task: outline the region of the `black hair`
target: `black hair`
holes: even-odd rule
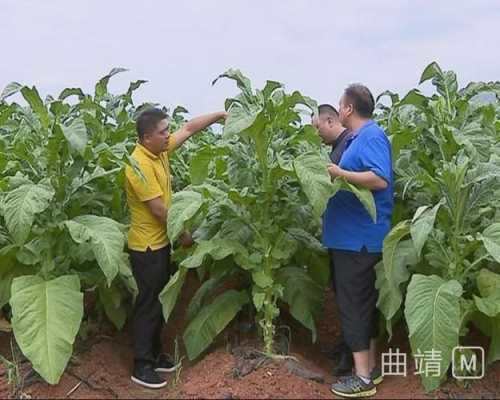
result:
[[[325,115],[334,118],[338,118],[339,116],[339,114],[335,107],[329,104],[320,104],[318,108],[318,115]]]
[[[367,118],[371,118],[374,110],[375,104],[374,98],[372,94],[369,89],[365,86],[361,84],[351,84],[345,89],[344,94],[348,101],[352,104],[355,111],[362,117]]]
[[[156,108],[151,108],[142,112],[138,117],[136,123],[136,128],[139,139],[142,140],[144,137],[144,135],[154,132],[159,122],[163,120],[168,118],[166,113],[160,109]]]

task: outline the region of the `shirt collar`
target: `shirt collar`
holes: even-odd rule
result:
[[[148,157],[154,160],[156,160],[160,158],[151,152],[144,146],[138,142],[136,146],[138,150]]]
[[[369,126],[373,125],[376,122],[371,119],[369,119],[366,123],[361,126],[357,131],[353,131],[349,136],[347,139],[348,142],[351,142],[361,134],[363,130]]]
[[[332,146],[332,148],[335,148],[338,144],[342,142],[342,140],[347,139],[349,138],[350,132],[349,133],[348,129],[344,129],[337,138],[333,141]]]

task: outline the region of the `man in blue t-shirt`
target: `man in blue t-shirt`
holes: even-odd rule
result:
[[[323,217],[323,244],[330,250],[336,296],[344,339],[353,353],[355,373],[340,380],[332,385],[332,392],[340,396],[355,397],[369,396],[376,393],[375,385],[381,382],[382,376],[376,365],[376,353],[375,344],[377,320],[376,305],[378,295],[375,286],[375,265],[381,260],[383,241],[389,231],[393,207],[393,179],[391,145],[383,130],[371,119],[375,103],[371,92],[363,85],[355,84],[348,87],[341,98],[339,112],[340,122],[351,132],[338,166],[333,163],[328,165],[328,170],[332,178],[341,177],[351,183],[371,190],[374,197],[377,212],[376,221],[373,221],[364,207],[354,194],[346,191],[340,191],[330,199]]]
[[[324,144],[332,147],[329,155],[331,163],[338,164],[345,149],[348,140],[351,136],[349,130],[341,124],[338,111],[331,104],[320,104],[317,115],[313,114],[311,123],[317,130]],[[336,343],[332,349],[327,352],[329,358],[335,361],[335,365],[332,371],[333,376],[343,376],[352,372],[353,364],[352,352],[344,341],[342,333],[340,331],[340,340]],[[332,282],[333,290],[335,290],[335,277],[332,272]],[[330,249],[330,261],[333,258]]]

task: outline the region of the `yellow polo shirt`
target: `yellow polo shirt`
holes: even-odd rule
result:
[[[127,166],[125,170],[125,186],[127,201],[131,217],[131,225],[128,234],[128,246],[131,250],[140,251],[146,251],[148,247],[154,251],[168,245],[166,223],[161,223],[151,212],[145,202],[159,197],[164,201],[166,207],[170,209],[172,193],[171,179],[169,161],[169,155],[173,152],[175,144],[175,137],[170,135],[168,150],[156,156],[140,144],[137,144],[131,156],[137,163],[139,168],[144,176],[144,178],[137,174],[131,166]]]

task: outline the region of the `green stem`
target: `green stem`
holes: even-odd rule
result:
[[[475,261],[468,267],[465,270],[463,275],[466,276],[469,271],[471,270],[483,261],[489,257],[489,254],[486,254],[484,255]]]

